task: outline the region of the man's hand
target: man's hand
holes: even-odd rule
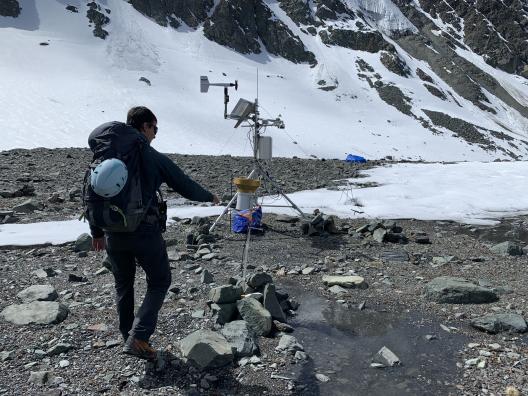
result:
[[[213,205],[218,205],[220,204],[220,200],[218,196],[215,193],[213,196],[213,201],[211,201],[215,204]]]
[[[93,238],[92,241],[92,247],[94,251],[101,251],[105,249],[105,241],[104,237],[100,237],[102,238]]]

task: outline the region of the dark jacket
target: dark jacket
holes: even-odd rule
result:
[[[141,167],[142,175],[142,190],[143,202],[150,202],[153,209],[157,204],[156,192],[160,187],[163,182],[184,197],[190,200],[204,202],[213,202],[213,194],[202,187],[190,178],[171,160],[165,155],[152,148],[144,135],[131,126],[115,122],[104,124],[94,130],[90,135],[88,142],[91,149],[94,153],[96,157],[101,157],[102,151],[115,149],[100,143],[104,140],[103,135],[107,134],[113,129],[124,129],[126,137],[123,144],[127,145],[132,144],[140,144],[142,163]],[[102,237],[104,233],[100,228],[90,225],[91,233],[94,238]]]

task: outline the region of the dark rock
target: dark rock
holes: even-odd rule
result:
[[[232,48],[241,53],[261,53],[259,40],[263,43],[268,51],[272,54],[277,55],[296,63],[308,62],[312,64],[316,63],[314,54],[307,51],[299,37],[295,36],[285,24],[275,17],[267,5],[257,0],[221,0],[215,9],[210,19],[204,23],[204,33],[207,38],[220,44]]]
[[[462,278],[450,277],[447,276],[443,277],[439,277],[434,279],[425,286],[425,295],[428,300],[440,303],[461,304],[477,304],[494,302],[498,300],[497,294],[492,290],[474,284]]]
[[[263,303],[264,307],[268,310],[272,317],[272,318],[281,322],[286,322],[286,317],[280,305],[275,293],[275,284],[270,283],[265,286],[264,290]]]
[[[17,18],[20,14],[21,8],[17,0],[3,0],[1,1],[0,2],[0,16]]]
[[[245,298],[237,302],[237,308],[241,316],[247,323],[251,330],[258,336],[264,336],[270,333],[272,325],[272,319],[270,313],[262,305],[262,304],[255,299],[251,298]]]
[[[91,24],[95,25],[93,31],[94,36],[99,38],[104,39],[108,36],[109,32],[102,28],[110,22],[110,18],[105,15],[101,11],[101,6],[94,1],[87,3],[88,8],[86,16]]]
[[[13,212],[24,213],[30,213],[36,210],[38,210],[43,206],[32,199],[28,199],[22,203],[12,208]]]
[[[88,280],[86,277],[78,275],[71,273],[68,276],[68,281],[73,282],[87,282]]]
[[[153,19],[159,24],[166,27],[168,24],[174,28],[178,28],[182,22],[192,28],[196,28],[207,19],[208,13],[214,4],[214,0],[190,0],[168,1],[157,1],[135,0],[130,0],[130,2],[135,9]]]
[[[233,361],[233,354],[231,346],[225,338],[218,333],[208,330],[199,330],[184,338],[180,343],[180,347],[183,357],[191,361],[203,369],[210,368],[217,368],[225,366],[229,364]]]
[[[403,60],[395,53],[391,53],[382,51],[380,58],[381,63],[390,71],[396,74],[406,78],[410,76],[411,72],[409,68]]]
[[[478,144],[488,147],[492,146],[491,140],[483,133],[478,130],[476,126],[465,121],[440,112],[423,109],[427,116],[430,118],[434,125],[446,128],[454,132],[455,134],[469,143]]]
[[[252,275],[248,277],[247,284],[251,287],[256,290],[262,289],[266,284],[274,282],[273,281],[272,276],[264,272],[259,272],[257,273]]]
[[[408,115],[412,115],[412,107],[410,103],[412,102],[411,98],[405,95],[397,86],[393,85],[387,85],[384,84],[380,85],[376,85],[375,87],[381,99],[388,104],[394,107],[398,110],[404,114]]]
[[[417,72],[418,77],[422,80],[428,82],[432,84],[434,84],[434,80],[429,75],[419,68],[418,68],[416,72]]]
[[[216,323],[222,325],[229,322],[234,318],[237,311],[236,303],[224,304],[219,304],[213,303],[211,305],[211,309],[214,315],[216,315]]]
[[[146,83],[149,86],[151,86],[151,84],[150,80],[145,77],[141,77],[140,76],[139,81]]]
[[[446,96],[441,90],[434,86],[429,84],[423,84],[426,89],[433,95],[445,101],[447,100],[447,97]]]
[[[291,326],[285,323],[275,320],[274,319],[273,324],[275,327],[279,332],[290,333],[294,331],[294,328]]]
[[[206,269],[202,272],[201,277],[201,283],[204,284],[209,284],[214,282],[214,278],[212,274]]]
[[[293,21],[298,25],[313,25],[316,23],[312,15],[308,2],[301,0],[279,0],[280,6]]]
[[[89,234],[85,233],[84,233],[79,236],[75,242],[74,249],[75,252],[86,252],[91,251],[92,247],[92,238]]]
[[[523,317],[517,314],[509,313],[500,313],[496,314],[492,314],[483,316],[472,320],[471,322],[471,326],[484,331],[494,334],[507,331],[508,332],[525,333],[528,329],[527,325]]]
[[[319,34],[323,43],[329,45],[336,45],[354,50],[363,51],[374,53],[384,50],[394,54],[396,51],[393,45],[387,42],[378,31],[370,32],[365,32],[340,29],[329,29],[320,31]]]
[[[228,285],[224,285],[211,289],[209,297],[214,302],[218,304],[226,304],[233,303],[240,299],[242,294],[242,288],[238,286]]]
[[[246,322],[242,320],[239,320],[228,323],[220,330],[221,334],[225,337],[228,342],[235,351],[235,356],[238,358],[246,356],[252,356],[258,352],[259,348],[256,337]]]

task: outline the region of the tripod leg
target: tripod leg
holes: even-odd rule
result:
[[[265,176],[279,192],[290,204],[292,208],[296,210],[300,214],[303,219],[306,219],[306,215],[302,211],[283,191],[281,187],[270,177],[266,174],[264,174],[264,178]]]
[[[212,232],[222,217],[226,215],[226,214],[229,210],[233,202],[237,199],[238,195],[238,191],[229,202],[224,210],[217,218],[214,222],[209,229],[209,232]]]

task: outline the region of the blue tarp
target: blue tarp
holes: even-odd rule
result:
[[[363,157],[351,154],[348,154],[345,161],[347,162],[356,163],[365,163],[368,161]]]
[[[259,205],[258,209],[237,211],[232,223],[232,231],[236,233],[246,233],[249,221],[247,217],[251,218],[251,228],[261,228],[262,213],[262,209]]]

